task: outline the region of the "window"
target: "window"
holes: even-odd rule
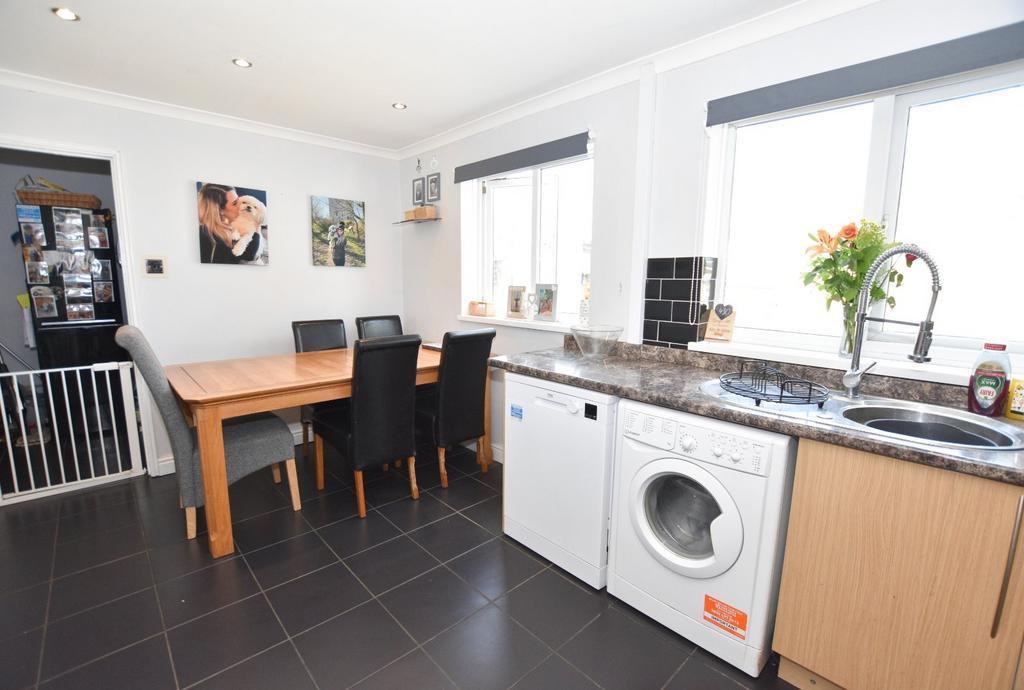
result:
[[[928,88],[916,87],[818,108],[713,127],[704,251],[720,256],[721,299],[737,308],[737,340],[835,352],[841,327],[841,309],[824,310],[824,294],[802,284],[801,273],[807,269],[807,233],[823,227],[833,234],[844,224],[861,218],[882,221],[891,240],[917,243],[930,252],[939,266],[943,287],[934,316],[936,348],[977,350],[985,338],[1008,342],[1011,351],[1024,352],[1024,322],[1011,316],[1024,254],[1024,122],[1024,71],[1019,70]],[[930,298],[931,274],[921,262],[906,271],[904,285],[892,291],[897,308],[876,305],[875,314],[915,322],[924,318]],[[905,353],[917,332],[916,327],[872,324],[867,335],[877,352],[894,342],[893,352]]]
[[[462,183],[463,229],[463,301],[482,299],[493,303],[496,316],[505,316],[509,286],[523,286],[532,294],[540,282],[557,284],[557,321],[570,324],[578,321],[582,301],[589,298],[592,221],[593,161],[590,156]]]

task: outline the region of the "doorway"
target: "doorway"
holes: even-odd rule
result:
[[[72,156],[67,154],[0,146],[0,185],[12,193],[0,196],[0,218],[6,218],[12,231],[8,248],[0,252],[0,374],[2,433],[0,440],[0,503],[47,494],[140,473],[143,467],[135,390],[127,354],[113,342],[116,329],[127,321],[126,293],[118,231],[111,157]]]

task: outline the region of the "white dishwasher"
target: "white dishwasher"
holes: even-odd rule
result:
[[[617,397],[514,374],[507,374],[505,389],[505,437],[503,527],[506,534],[595,588],[606,586],[610,493]]]

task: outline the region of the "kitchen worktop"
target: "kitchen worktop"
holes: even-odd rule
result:
[[[723,362],[678,351],[649,354],[649,348],[621,344],[614,355],[586,359],[574,347],[559,348],[495,357],[490,360],[492,366],[511,372],[612,395],[623,398],[802,438],[811,439],[1007,483],[1024,486],[1024,451],[975,450],[940,448],[909,440],[895,439],[844,426],[819,418],[815,406],[797,406],[810,411],[773,410],[728,402],[704,393],[700,386],[733,368],[720,368]],[[923,399],[934,403],[952,395],[947,391],[937,391],[933,384],[909,384],[903,381],[900,391],[911,391],[902,399]],[[874,383],[876,390],[887,390],[880,376]],[[830,381],[818,379],[827,386]]]

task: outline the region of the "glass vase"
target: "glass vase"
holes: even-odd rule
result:
[[[844,306],[843,311],[843,331],[840,342],[839,352],[839,356],[848,358],[852,357],[856,332],[856,316],[857,312],[855,306]]]

